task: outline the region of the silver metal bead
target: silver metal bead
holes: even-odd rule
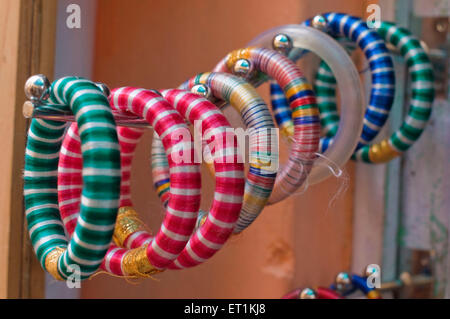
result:
[[[291,39],[288,35],[280,33],[275,36],[272,41],[272,47],[277,51],[285,55],[288,55],[291,50],[293,46],[292,40]]]
[[[106,84],[99,82],[94,83],[97,85],[97,86],[107,98],[109,97],[111,92],[109,88]]]
[[[35,103],[44,100],[48,99],[50,87],[51,85],[48,79],[45,75],[40,74],[34,75],[28,78],[25,84],[24,90],[26,97],[31,101]]]
[[[238,60],[237,60],[233,67],[233,72],[235,75],[247,78],[250,77],[253,72],[253,68],[254,69],[252,64],[249,60],[245,59],[240,59]]]
[[[336,289],[340,292],[344,292],[350,290],[352,287],[352,282],[350,276],[347,272],[340,272],[336,277],[335,281],[336,285]]]
[[[320,15],[317,15],[312,19],[311,24],[312,27],[324,32],[326,32],[328,29],[328,22],[326,18],[324,16]]]
[[[192,85],[191,92],[199,95],[207,99],[209,99],[211,96],[211,91],[209,87],[207,85],[203,84],[197,84],[193,86]]]
[[[317,297],[317,296],[314,290],[310,288],[306,288],[302,290],[299,297],[301,299],[316,299]]]

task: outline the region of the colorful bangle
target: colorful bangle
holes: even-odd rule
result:
[[[326,21],[325,28],[329,28],[330,32],[335,35],[344,37],[357,43],[369,63],[369,67],[371,74],[371,86],[370,99],[365,114],[364,124],[361,139],[356,149],[359,149],[374,139],[382,128],[386,121],[393,103],[395,91],[395,76],[392,59],[386,46],[383,40],[374,29],[369,28],[365,22],[359,18],[345,14],[339,13],[327,13],[323,15]],[[305,25],[312,26],[313,18],[305,22]],[[325,149],[327,144],[323,143]],[[326,137],[325,139],[331,139]]]
[[[182,116],[189,116],[189,121],[202,120],[202,132],[209,143],[214,143],[215,169],[220,173],[216,180],[216,192],[211,210],[203,225],[190,239],[182,253],[169,268],[182,268],[187,264],[193,265],[190,259],[195,260],[199,258],[209,258],[224,244],[231,233],[240,211],[242,203],[242,197],[244,189],[243,164],[237,161],[237,143],[236,138],[232,132],[227,129],[231,128],[225,118],[217,108],[207,100],[189,92],[177,90],[168,90],[163,93],[170,104],[176,105]],[[145,244],[151,239],[151,235],[144,231],[145,227],[137,218],[137,214],[129,207],[122,207],[123,214],[119,213],[115,234],[117,238],[116,244],[120,246],[126,245],[130,248]],[[127,128],[119,128],[119,139],[122,151],[127,151],[122,156],[122,162],[127,170],[122,172],[124,181],[129,181],[129,171],[135,147],[143,131]],[[129,196],[129,185],[122,184],[121,205],[132,205]],[[105,265],[108,270],[116,268],[112,265],[118,261],[108,254]],[[172,197],[179,195],[179,190],[168,199],[168,206]],[[72,165],[75,159],[71,158],[65,165]],[[162,145],[163,155],[167,164],[167,156]],[[166,175],[170,180],[177,176]],[[66,180],[72,180],[71,176],[66,176]],[[80,151],[71,149],[72,153],[76,153]],[[186,179],[185,184],[190,183]],[[68,137],[68,141],[73,140]],[[194,157],[189,160],[194,161]],[[226,144],[222,145],[223,140]]]
[[[333,162],[338,167],[342,167],[350,158],[354,151],[359,139],[359,134],[362,130],[364,101],[362,84],[354,64],[343,48],[332,38],[326,34],[315,29],[297,25],[287,25],[268,30],[251,41],[250,45],[274,48],[283,52],[291,58],[294,54],[297,57],[306,50],[314,52],[327,62],[333,70],[334,74],[338,74],[337,80],[340,88],[347,88],[340,91],[340,97],[342,108],[340,126],[332,145],[329,146],[324,154],[325,158],[320,158],[316,159],[315,164],[308,177],[308,183],[311,185],[319,182],[329,177],[332,173],[329,168],[329,161]]]
[[[315,289],[308,288],[300,289],[296,289],[288,293],[281,298],[283,299],[342,299],[342,298],[339,294],[332,290],[324,287],[318,287]]]
[[[114,230],[113,241],[116,243],[111,245],[100,267],[107,272],[120,276],[145,277],[160,271],[149,263],[146,253],[146,248],[153,238],[145,229],[144,225],[140,221],[137,214],[131,206],[129,182],[130,177],[131,161],[137,142],[144,131],[126,127],[117,127],[117,133],[119,138],[121,153],[121,184],[120,205]],[[82,164],[80,155],[81,146],[76,123],[73,123],[68,129],[61,148],[61,155],[58,166],[58,195],[60,211],[65,228],[69,234],[73,233],[79,216],[80,194],[80,182],[82,178],[80,171]],[[136,143],[131,143],[131,138],[135,139]],[[129,249],[120,248],[125,247]]]
[[[355,274],[351,275],[345,272],[341,272],[336,276],[335,283],[329,288],[338,292],[343,296],[347,296],[356,291],[359,290],[365,294],[368,299],[381,299],[380,293],[374,288],[370,288],[367,284],[367,277],[359,276]]]
[[[245,181],[244,176],[244,166],[238,155],[238,148],[237,139],[229,123],[218,108],[206,99],[194,93],[173,89],[162,91],[163,96],[192,124],[200,120],[202,138],[211,153],[216,173],[215,178],[215,191],[214,198],[210,211],[205,215],[201,215],[202,223],[190,240],[184,250],[171,267],[179,269],[194,266],[204,262],[215,254],[225,243],[232,233],[237,221],[242,207]],[[160,155],[154,160],[153,156],[157,151],[154,146],[161,143],[159,136],[154,136],[152,151],[152,167],[155,185],[161,189],[161,185],[166,185],[169,199],[173,194],[172,181],[165,179],[165,174],[157,174]]]
[[[373,145],[360,148],[355,154],[355,159],[370,163],[377,163],[389,161],[408,149],[420,136],[431,114],[431,109],[434,96],[433,81],[433,71],[428,56],[422,48],[419,40],[410,34],[407,30],[397,27],[394,23],[382,22],[380,26],[377,30],[378,34],[387,42],[397,47],[399,51],[405,59],[412,77],[412,90],[411,105],[408,113],[400,129],[393,133],[390,138]],[[322,120],[329,127],[334,127],[338,125],[339,117],[336,112],[335,91],[335,79],[332,73],[327,68],[326,64],[321,64],[319,68],[316,83],[316,90],[318,97],[321,113]],[[327,116],[331,112],[335,112],[336,116]],[[332,129],[328,134],[333,134]],[[322,103],[325,99],[328,103]]]
[[[380,163],[389,161],[407,150],[421,135],[431,115],[432,106],[434,98],[434,80],[433,69],[428,56],[422,47],[419,40],[408,31],[393,24],[388,22],[382,22],[380,27],[377,31],[386,41],[397,47],[405,60],[411,77],[411,82],[412,94],[408,113],[400,128],[391,135],[390,138],[369,146],[364,146],[356,152],[356,159],[371,163]]]
[[[194,229],[200,202],[200,188],[201,182],[199,165],[195,163],[185,163],[174,158],[180,150],[192,157],[194,153],[192,137],[183,119],[161,95],[153,91],[127,87],[112,90],[109,98],[112,109],[133,113],[144,118],[163,138],[163,144],[167,154],[172,179],[177,192],[169,201],[163,223],[159,232],[149,243],[133,249],[124,249],[112,245],[105,258],[102,267],[109,272],[121,276],[135,276],[144,277],[166,268],[182,251]],[[135,212],[129,207],[122,207],[116,227],[115,232],[116,241],[122,245],[128,234],[136,233],[137,218]],[[70,162],[76,163],[76,157],[66,157],[68,164],[61,162],[60,167],[64,170],[64,165],[71,166]],[[70,206],[62,206],[61,210],[70,216],[74,213],[70,211]],[[61,199],[70,200],[71,193],[61,193]],[[68,134],[67,147],[75,144],[69,142],[74,139]],[[77,154],[79,150],[70,148],[70,154]],[[183,140],[178,139],[180,135],[185,136]],[[70,177],[66,177],[64,180],[71,181]]]
[[[346,37],[351,40],[356,42],[364,53],[369,63],[369,66],[372,77],[372,85],[369,103],[365,113],[364,124],[360,140],[356,148],[356,151],[374,139],[386,122],[390,109],[393,103],[395,88],[395,76],[392,60],[382,38],[378,35],[376,31],[371,29],[359,18],[344,14],[336,13],[327,13],[312,19],[308,20],[303,24],[319,28],[336,36]],[[320,101],[322,108],[328,116],[322,119],[322,126],[327,127],[332,130],[330,134],[335,133],[336,127],[332,128],[329,127],[329,121],[335,119],[335,114],[330,113],[334,99],[328,99],[329,95],[322,94],[328,91],[330,83],[326,81],[327,79],[327,74],[320,73],[316,88],[321,93],[321,97]],[[325,151],[333,140],[331,136],[324,136],[321,141],[321,151]],[[288,108],[278,98],[275,107]],[[315,23],[318,17],[325,20],[320,24]]]
[[[189,154],[190,160],[194,158],[193,142],[192,137],[182,116],[175,110],[171,104],[157,93],[145,90],[126,87],[113,90],[110,96],[110,102],[113,109],[131,112],[146,119],[161,138],[165,149],[169,165],[171,182],[174,187],[174,191],[169,199],[164,220],[160,230],[148,247],[147,254],[150,263],[160,269],[169,267],[184,249],[195,227],[199,208],[201,179],[199,172],[199,164],[192,161],[177,160],[175,156],[179,156],[180,149],[185,154]],[[184,140],[189,136],[189,141]]]
[[[152,237],[139,224],[137,214],[132,208],[130,185],[131,164],[137,143],[144,132],[142,129],[126,127],[117,127],[117,133],[120,145],[121,171],[121,186],[119,208],[113,240],[119,247],[136,248],[150,243]],[[60,212],[65,227],[69,235],[73,233],[77,224],[80,203],[82,178],[81,173],[82,164],[81,153],[81,145],[76,122],[69,127],[61,147],[61,153],[58,168],[58,197]],[[126,226],[127,230],[120,232]],[[131,231],[133,232],[133,236],[129,236]]]
[[[284,55],[273,50],[249,47],[231,52],[215,67],[214,72],[234,72],[250,78],[252,73],[256,71],[261,72],[273,78],[281,87],[290,103],[292,111],[293,127],[291,122],[286,125],[281,124],[279,129],[289,135],[293,135],[294,142],[291,149],[288,162],[284,169],[278,174],[274,189],[269,199],[269,204],[277,203],[292,194],[303,184],[312,168],[317,153],[320,136],[320,130],[319,115],[315,96],[310,85],[298,67]]]
[[[263,209],[272,191],[276,176],[278,156],[278,139],[271,134],[271,129],[275,127],[271,115],[265,103],[250,84],[241,78],[223,73],[202,73],[192,78],[180,86],[184,89],[190,89],[199,85],[206,91],[216,98],[227,101],[240,113],[246,126],[250,129],[250,168],[246,179],[244,198],[239,218],[233,232],[238,233],[250,225]],[[154,156],[161,152],[160,146],[157,139],[153,139],[152,152],[152,169],[154,173],[154,179],[158,180],[157,174],[164,176],[166,168],[163,157]],[[160,194],[166,192],[164,188],[169,189],[170,185],[162,182],[156,185]],[[201,218],[197,224],[202,225]]]
[[[49,92],[49,103],[42,104],[52,110],[72,111],[81,129],[80,139],[82,146],[82,158],[83,162],[80,216],[72,237],[69,243],[64,231],[58,208],[57,191],[57,168],[61,143],[66,127],[66,123],[40,119],[33,119],[29,128],[25,159],[24,185],[25,210],[30,238],[37,256],[42,266],[58,280],[66,279],[77,270],[75,266],[79,267],[80,279],[86,279],[98,269],[108,249],[113,233],[119,203],[120,181],[120,154],[114,119],[107,100],[100,89],[93,82],[75,77],[66,77],[52,83]],[[29,78],[26,86],[32,90],[36,87],[44,87],[47,80],[41,76]]]

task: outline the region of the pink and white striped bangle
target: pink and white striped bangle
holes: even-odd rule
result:
[[[113,245],[108,252],[102,265],[103,269],[117,275],[145,276],[165,268],[181,253],[188,241],[195,227],[200,203],[200,192],[201,182],[199,164],[194,162],[186,163],[174,160],[173,156],[178,154],[180,149],[194,157],[193,140],[185,122],[177,111],[163,98],[153,91],[128,87],[113,90],[109,99],[113,109],[131,112],[146,119],[162,138],[169,162],[171,182],[176,190],[170,197],[162,226],[157,235],[146,245],[149,237],[132,240],[125,244],[130,248],[140,244],[145,245],[132,249],[119,248]],[[80,196],[76,186],[81,178],[81,173],[78,169],[79,162],[76,133],[73,129],[67,134],[62,153],[64,158],[59,165],[58,193],[61,206],[61,213],[69,233],[74,229],[73,222]],[[127,129],[123,137],[132,138],[121,144],[130,144],[127,153],[133,152],[135,145],[132,140],[139,137],[142,132],[134,131],[136,136],[132,136],[133,129]],[[129,169],[121,173],[127,176],[121,186],[125,194],[121,199],[122,204],[131,203],[129,197],[129,186],[126,181],[129,177]],[[130,165],[132,156],[127,159],[122,156],[125,168]],[[178,139],[180,135],[189,137],[188,141]],[[134,216],[128,214],[127,218],[132,220]],[[123,225],[130,225],[125,222]]]
[[[210,210],[203,220],[201,225],[190,239],[185,249],[169,268],[180,269],[197,265],[212,257],[223,245],[232,233],[241,209],[245,184],[243,163],[238,158],[238,146],[236,137],[232,131],[229,123],[218,108],[206,99],[185,90],[170,89],[162,92],[163,96],[176,107],[177,111],[190,122],[201,120],[201,127],[202,139],[211,151],[216,173],[216,179],[214,199]],[[157,147],[157,151],[152,151],[153,177],[156,189],[164,204],[173,195],[167,186],[170,182],[166,165],[167,161],[165,155]]]
[[[168,90],[163,93],[170,103],[177,106],[177,110],[190,121],[201,120],[203,137],[213,150],[214,166],[218,174],[216,178],[216,191],[211,209],[204,223],[191,238],[187,244],[189,248],[185,249],[170,268],[182,268],[195,265],[199,260],[203,261],[212,256],[226,241],[231,234],[241,208],[244,189],[243,164],[238,161],[237,154],[238,150],[236,136],[229,130],[230,126],[228,122],[219,110],[207,100],[189,92],[180,90]],[[129,181],[132,156],[136,145],[143,131],[135,129],[120,127],[118,131],[122,154],[122,165],[121,206],[131,206]],[[144,230],[133,210],[129,207],[121,207],[125,216],[119,213],[115,234],[128,234],[116,242],[130,248],[137,247],[151,240],[151,236]],[[118,247],[106,256],[105,267],[111,269],[111,264],[117,263],[118,258],[113,257],[122,252]],[[167,163],[166,154],[160,154],[164,159]],[[157,184],[161,179],[153,181]]]
[[[245,182],[244,175],[244,166],[239,156],[239,151],[237,139],[228,121],[219,109],[206,99],[190,92],[176,89],[162,91],[163,96],[176,107],[177,111],[190,122],[201,121],[202,139],[208,147],[214,162],[215,175],[215,191],[212,205],[204,221],[191,238],[181,254],[169,268],[179,269],[194,266],[204,262],[215,254],[225,243],[232,233],[239,216],[242,206]],[[170,180],[170,194],[169,201],[172,194],[172,183]]]

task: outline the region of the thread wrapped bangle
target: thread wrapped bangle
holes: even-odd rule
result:
[[[164,97],[176,107],[178,111],[192,123],[197,120],[202,121],[202,134],[208,145],[211,144],[213,151],[211,155],[214,159],[214,167],[217,172],[216,179],[216,188],[213,204],[209,213],[205,215],[195,234],[191,238],[181,254],[169,268],[179,269],[194,266],[205,261],[221,248],[231,234],[242,206],[242,197],[244,190],[243,164],[238,161],[237,146],[237,141],[228,122],[219,110],[207,100],[195,94],[180,90],[167,90],[162,92]],[[161,141],[155,133],[152,151],[152,167],[155,186],[164,203],[172,196],[169,188],[170,182],[167,175],[167,160],[159,147],[155,149],[155,144],[161,146]],[[154,163],[162,164],[163,169],[158,170],[159,165]]]
[[[311,86],[296,65],[285,56],[273,50],[250,47],[244,49],[236,50],[227,55],[215,68],[214,72],[231,72],[242,61],[249,63],[250,67],[271,77],[279,84],[289,101],[292,112],[293,126],[292,122],[285,125],[281,123],[280,128],[285,134],[292,135],[294,142],[290,151],[288,163],[278,175],[275,186],[268,203],[273,204],[279,202],[295,192],[305,181],[313,165],[317,153],[320,136],[320,127],[318,110],[314,93]],[[251,69],[245,74],[250,77]]]
[[[374,139],[383,126],[387,119],[391,107],[393,103],[395,88],[395,77],[392,60],[383,40],[374,29],[370,29],[361,19],[346,14],[336,13],[327,13],[322,16],[325,20],[321,26],[322,30],[330,33],[336,36],[346,37],[351,40],[356,42],[364,53],[368,61],[371,74],[372,85],[369,104],[366,110],[362,134],[356,150],[367,144]],[[316,89],[322,94],[318,100],[327,116],[322,118],[322,126],[328,129],[331,135],[336,134],[336,126],[330,125],[330,121],[334,120],[336,113],[333,112],[332,107],[329,103],[333,103],[333,98],[328,99],[329,95],[323,93],[328,91],[333,84],[326,80],[326,73],[320,73],[318,82],[316,80]],[[321,152],[325,151],[333,140],[331,136],[326,136],[321,139]],[[278,97],[276,101],[275,108],[287,108]],[[313,19],[309,19],[304,24],[308,26],[316,26]],[[279,91],[278,89],[272,92],[275,94]],[[272,88],[277,86],[272,84]]]
[[[388,22],[382,22],[380,27],[377,31],[386,41],[396,46],[405,59],[411,78],[411,83],[412,93],[410,101],[410,105],[408,113],[400,128],[393,133],[389,138],[378,143],[360,148],[356,153],[355,159],[370,163],[380,163],[389,161],[407,150],[421,135],[431,115],[432,105],[434,98],[434,78],[432,66],[428,56],[422,47],[419,40],[408,31],[393,24]]]
[[[170,104],[176,105],[182,116],[189,116],[189,121],[201,120],[203,133],[209,143],[214,143],[215,167],[219,174],[216,179],[216,194],[210,213],[204,224],[189,240],[187,244],[190,249],[185,249],[173,264],[182,265],[190,264],[190,260],[200,256],[207,258],[211,257],[225,242],[231,233],[240,211],[242,203],[242,196],[244,189],[243,164],[237,161],[237,141],[233,133],[227,129],[231,128],[226,119],[216,107],[207,100],[189,92],[178,90],[168,90],[163,93]],[[146,232],[144,226],[139,220],[135,211],[130,207],[122,207],[119,214],[115,232],[115,243],[120,246],[124,245],[130,248],[136,248],[142,245],[146,245],[152,236]],[[135,147],[143,131],[122,127],[118,129],[122,152],[122,163],[126,164],[122,173],[124,182],[129,181],[129,171]],[[109,271],[113,271],[118,268],[118,258],[112,257],[123,251],[116,249],[105,257],[105,268]],[[121,205],[132,205],[129,196],[129,185],[122,183]],[[167,164],[167,156],[162,145],[162,154]],[[168,181],[174,177],[167,174]],[[229,201],[232,196],[234,200],[234,204]],[[169,268],[183,268],[175,266],[169,266]],[[175,194],[170,196],[175,196],[179,193],[178,189]],[[168,196],[167,201],[167,207],[170,201]],[[127,255],[133,255],[132,250]],[[122,263],[126,263],[125,256]],[[190,158],[193,163],[195,158]],[[172,235],[166,230],[167,235]],[[136,259],[131,256],[130,260]],[[67,175],[68,180],[72,179]],[[225,144],[221,144],[222,140]],[[73,162],[73,158],[69,160]]]
[[[200,84],[206,85],[212,96],[230,103],[241,115],[245,124],[250,130],[250,168],[246,179],[244,198],[239,218],[233,232],[238,233],[250,225],[263,209],[272,191],[275,180],[278,163],[278,139],[270,134],[274,124],[271,115],[265,103],[250,84],[241,78],[223,73],[202,73],[190,79],[179,87],[183,89],[189,89]],[[164,162],[164,158],[156,156],[161,150],[158,140],[154,138],[152,149],[152,166],[155,181],[158,177],[154,175],[164,175],[167,170]],[[165,184],[167,189],[171,186],[169,184]],[[198,225],[203,223],[199,218]],[[166,191],[159,189],[159,193]]]
[[[132,248],[136,248],[149,243],[153,237],[149,235],[139,221],[137,214],[132,208],[130,188],[130,184],[131,162],[133,158],[136,146],[144,131],[140,129],[125,127],[117,127],[117,133],[120,145],[121,171],[121,185],[119,209],[113,238],[114,242],[120,247]],[[82,165],[81,152],[81,145],[76,122],[69,127],[61,147],[61,153],[58,168],[58,196],[60,212],[65,227],[69,235],[73,233],[76,225],[79,212],[82,179],[81,172]]]
[[[367,144],[375,138],[385,123],[387,119],[394,100],[395,88],[395,75],[393,67],[393,62],[388,50],[383,40],[374,29],[368,27],[366,23],[359,18],[350,15],[339,13],[327,13],[322,16],[326,19],[328,28],[332,34],[345,37],[357,43],[369,63],[369,67],[371,74],[371,88],[370,99],[365,114],[364,124],[360,142],[358,144],[356,150]],[[305,25],[311,25],[312,20],[305,21]],[[323,149],[326,147],[326,143],[324,143]]]
[[[215,191],[214,198],[211,208],[207,214],[198,215],[203,220],[181,254],[169,268],[181,269],[194,266],[204,262],[215,254],[223,245],[232,233],[237,221],[242,207],[245,183],[243,162],[238,153],[237,139],[229,123],[218,108],[206,99],[195,94],[184,90],[171,89],[162,92],[163,96],[191,123],[196,124],[195,121],[200,121],[202,138],[211,153],[216,173],[215,178]],[[152,151],[152,167],[155,185],[159,190],[158,194],[161,195],[161,189],[165,189],[168,198],[172,197],[172,183],[165,178],[165,158],[155,156],[158,151],[157,145],[162,144],[159,136],[154,136]],[[162,171],[158,170],[162,163]]]
[[[364,293],[368,299],[381,299],[380,293],[374,288],[370,288],[367,283],[367,276],[359,276],[355,274],[349,274],[345,272],[340,272],[336,277],[334,284],[330,286],[330,289],[338,292],[344,297],[349,295],[358,290]]]
[[[155,237],[150,239],[150,243],[133,249],[126,249],[112,246],[108,252],[102,265],[105,270],[114,274],[124,276],[145,276],[166,268],[182,251],[194,229],[200,202],[200,188],[201,182],[200,178],[199,165],[193,162],[185,163],[176,159],[180,150],[189,155],[193,158],[194,153],[192,137],[185,123],[179,114],[161,95],[154,91],[128,87],[112,90],[109,100],[112,109],[130,112],[147,120],[152,126],[163,138],[163,145],[166,152],[171,172],[171,177],[177,191],[169,200],[163,222],[159,231]],[[119,221],[116,225],[116,233],[122,234],[119,227],[125,227],[126,232],[134,231],[134,227],[126,228],[133,223],[133,214],[127,206],[121,210],[126,222]],[[179,135],[183,135],[185,139],[180,140]]]
[[[408,31],[388,22],[381,22],[380,26],[377,30],[378,34],[383,37],[385,41],[395,46],[406,60],[407,65],[412,78],[411,83],[412,88],[411,105],[408,113],[401,127],[391,135],[391,137],[373,145],[361,147],[355,154],[354,159],[370,163],[379,163],[389,161],[408,149],[420,136],[431,114],[431,108],[434,96],[433,81],[433,71],[428,56],[420,44],[420,41]],[[321,116],[330,112],[336,112],[335,93],[335,79],[333,75],[327,68],[326,64],[321,64],[318,71],[316,81],[318,101],[327,100],[327,103],[319,103],[319,107],[321,111]],[[326,121],[328,127],[338,126],[339,116],[334,117],[324,116],[323,121]],[[323,89],[323,83],[326,83],[327,89]],[[331,137],[334,131],[330,131]]]
[[[326,34],[315,29],[297,25],[287,25],[268,30],[251,41],[249,45],[258,46],[269,48],[283,46],[291,47],[290,51],[286,49],[286,52],[291,59],[300,55],[307,50],[315,53],[329,64],[334,73],[338,75],[337,79],[339,87],[346,89],[341,90],[340,98],[342,107],[340,125],[335,138],[324,154],[330,161],[341,167],[349,160],[354,151],[359,139],[359,135],[362,129],[364,100],[362,93],[363,89],[358,73],[352,61],[343,48],[332,38]],[[319,158],[315,160],[315,164],[308,177],[308,184],[315,184],[325,179],[332,174],[328,167],[328,161],[324,158]],[[347,88],[353,88],[349,91]]]
[[[152,91],[127,87],[112,90],[110,97],[110,102],[113,109],[131,112],[146,119],[161,138],[167,157],[171,174],[170,178],[174,191],[169,199],[163,224],[155,237],[148,246],[147,255],[151,264],[160,269],[168,267],[179,255],[184,249],[194,228],[200,204],[200,187],[201,183],[198,163],[192,162],[186,162],[177,158],[180,150],[189,155],[191,159],[194,158],[193,140],[185,122],[178,112],[174,109],[170,103],[158,94]],[[185,137],[180,141],[179,136]],[[185,141],[186,137],[190,140]]]
[[[114,120],[107,100],[100,89],[91,81],[75,77],[66,77],[56,81],[51,85],[49,103],[44,103],[50,108],[73,112],[80,127],[81,135],[83,167],[81,173],[83,177],[82,184],[80,213],[77,226],[69,243],[64,231],[58,208],[57,191],[57,168],[61,142],[67,125],[60,122],[38,119],[33,119],[29,130],[25,157],[24,186],[25,210],[30,238],[37,256],[42,266],[58,280],[67,279],[75,270],[74,264],[79,267],[81,280],[87,278],[97,270],[103,260],[112,237],[119,202],[120,180],[120,161],[119,147]]]
[[[183,149],[183,154],[188,154],[190,158],[194,158],[193,140],[185,122],[179,113],[160,95],[151,91],[126,87],[112,91],[110,98],[112,107],[124,111],[132,111],[139,116],[146,118],[161,138],[166,152],[170,170],[170,178],[175,190],[168,202],[165,218],[160,230],[148,247],[147,254],[150,263],[158,268],[166,268],[178,257],[187,243],[194,228],[199,208],[200,194],[200,183],[199,164],[191,161],[187,163],[175,157],[179,155],[179,151]],[[188,136],[190,141],[183,141]],[[180,136],[186,137],[180,140]]]

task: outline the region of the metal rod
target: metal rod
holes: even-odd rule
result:
[[[64,122],[76,122],[74,115],[70,112],[61,111],[54,108],[43,105],[36,105],[28,101],[23,104],[23,114],[25,118],[36,118]],[[121,111],[112,110],[115,121],[118,126],[122,126],[138,128],[152,128],[150,124],[144,119],[132,114],[128,114]],[[225,101],[219,100],[215,100],[216,107],[223,108],[228,105]]]
[[[432,276],[422,275],[416,275],[412,276],[406,273],[403,273],[400,279],[394,281],[382,283],[380,288],[378,289],[381,291],[389,291],[399,289],[406,287],[410,287],[414,286],[414,287],[427,285],[433,283],[433,278]]]
[[[427,46],[425,42],[421,41],[422,46],[425,51],[431,59],[438,60],[444,60],[448,58],[448,53],[446,49],[441,49],[431,48],[431,49]],[[296,61],[303,57],[306,54],[311,52],[307,50],[299,48],[294,48],[289,55],[289,59],[290,58]],[[389,43],[386,43],[386,47],[389,49],[390,53],[394,56],[402,56],[399,49],[395,46]],[[338,42],[344,47],[355,47],[355,43],[352,42],[346,39],[338,38]]]
[[[448,58],[448,53],[443,49],[438,49],[434,48],[430,49],[425,43],[421,41],[422,46],[425,52],[426,52],[430,59],[437,60],[444,60]],[[398,48],[389,43],[386,43],[387,48],[389,49],[391,54],[398,56],[402,56]]]
[[[50,110],[44,106],[33,106],[30,112],[30,103],[25,102],[23,110],[24,116],[27,118],[37,118],[56,121],[67,122],[75,122],[75,118],[73,114],[68,112],[57,111],[53,109]],[[139,128],[151,128],[151,126],[146,120],[131,114],[127,114],[119,111],[112,111],[113,115],[118,126],[123,126]]]

